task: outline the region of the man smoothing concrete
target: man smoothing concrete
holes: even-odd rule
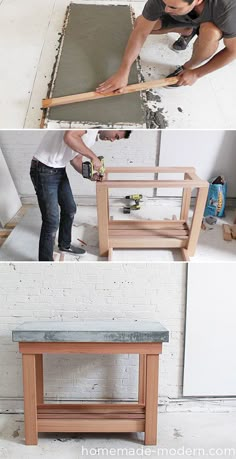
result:
[[[74,216],[76,212],[76,208],[68,178],[66,172],[66,167],[69,162],[80,175],[82,171],[82,160],[83,156],[89,158],[93,163],[93,167],[97,171],[101,168],[102,164],[98,158],[91,149],[97,140],[108,141],[113,141],[125,138],[129,138],[131,131],[119,130],[74,130],[72,131],[50,131],[43,138],[32,160],[30,174],[36,193],[42,217],[42,224],[39,245],[39,261],[53,261],[53,249],[57,230],[59,229],[58,241],[59,249],[62,251],[83,255],[85,250],[71,247],[71,235]],[[94,174],[93,180],[100,180],[99,174]]]
[[[174,43],[173,48],[180,51],[186,48],[190,41],[196,33],[198,36],[193,46],[192,58],[167,77],[179,75],[178,86],[194,84],[198,79],[232,62],[236,57],[236,0],[148,0],[144,7],[142,15],[137,18],[134,29],[131,34],[120,66],[117,72],[107,80],[99,85],[99,87],[95,90],[99,93],[107,93],[113,91],[121,93],[124,88],[127,84],[131,66],[137,57],[146,39],[149,34],[165,34],[169,32],[177,32],[181,34],[178,40]],[[219,41],[222,37],[225,47],[221,51],[217,52]]]

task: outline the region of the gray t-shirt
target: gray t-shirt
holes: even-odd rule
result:
[[[177,23],[182,24],[182,25],[197,28],[201,23],[208,22],[214,23],[222,32],[224,38],[231,38],[236,37],[236,0],[205,0],[204,4],[204,8],[201,14],[194,19],[194,10],[188,14],[183,16],[174,16],[165,13],[165,3],[161,0],[148,0],[144,7],[142,14],[146,20],[155,21],[163,16],[168,16]]]

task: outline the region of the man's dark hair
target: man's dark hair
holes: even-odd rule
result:
[[[130,137],[132,131],[130,130],[126,130],[125,133],[124,138],[127,139]]]
[[[194,0],[184,0],[185,2],[189,4],[189,5],[193,3]]]

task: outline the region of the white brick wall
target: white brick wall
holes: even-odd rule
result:
[[[147,131],[137,130],[132,132],[130,138],[112,143],[101,141],[96,142],[92,149],[98,155],[104,155],[106,166],[155,166],[158,152],[160,132],[151,130]],[[34,195],[34,189],[29,176],[29,171],[31,159],[45,133],[44,131],[32,130],[21,130],[3,131],[0,131],[0,145],[19,194],[22,196]],[[69,165],[67,169],[73,192],[77,196],[90,196],[95,194],[95,185],[89,181],[84,179]]]
[[[158,320],[170,330],[170,343],[164,345],[160,366],[160,397],[179,398],[183,392],[181,386],[183,362],[183,335],[185,311],[185,295],[186,269],[183,264],[83,264],[52,264],[26,263],[13,264],[1,263],[0,268],[0,361],[1,368],[0,389],[0,406],[8,399],[21,399],[22,395],[21,357],[17,350],[19,346],[11,341],[11,330],[23,321],[38,320],[61,320],[96,319],[129,318]],[[45,362],[46,397],[62,399],[111,399],[134,399],[137,394],[136,389],[137,377],[136,356],[90,356],[63,356],[59,357],[47,356]]]

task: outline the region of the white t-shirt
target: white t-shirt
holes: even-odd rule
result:
[[[67,164],[77,156],[80,154],[71,149],[64,141],[64,137],[65,131],[49,131],[43,138],[41,142],[34,155],[37,160],[50,167],[59,168],[66,167]],[[89,149],[95,144],[98,133],[98,130],[94,129],[95,130],[89,130],[81,137],[84,143]]]

